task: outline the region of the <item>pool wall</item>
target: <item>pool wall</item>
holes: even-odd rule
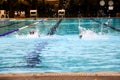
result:
[[[120,73],[115,73],[117,72],[113,73],[115,72],[104,72],[90,73],[82,72],[84,73],[26,73],[20,74],[22,73],[12,74],[7,73],[9,74],[0,74],[0,80],[119,80],[120,78]]]

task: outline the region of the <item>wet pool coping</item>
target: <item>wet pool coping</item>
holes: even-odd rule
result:
[[[0,76],[0,80],[120,80],[120,72],[94,72],[88,73],[90,72],[83,72],[73,73],[69,72],[71,73],[4,73],[2,74],[1,72]]]

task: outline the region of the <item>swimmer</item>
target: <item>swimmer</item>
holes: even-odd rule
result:
[[[80,39],[84,36],[80,34],[79,37]]]
[[[28,36],[33,38],[38,37],[40,37],[39,32],[39,30],[31,30],[28,35]]]
[[[82,32],[80,33],[79,34],[79,38],[81,39],[82,38],[84,33],[85,33],[86,29],[80,26],[78,26],[79,30],[79,32]]]
[[[28,33],[31,35],[35,34],[35,32],[37,31],[33,30]]]

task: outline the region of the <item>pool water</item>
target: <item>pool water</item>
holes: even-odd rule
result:
[[[1,37],[0,42],[1,46],[0,47],[0,73],[13,73],[36,72],[120,72],[120,32],[114,30],[109,27],[99,23],[95,22],[94,20],[96,20],[116,28],[120,30],[120,19],[118,18],[93,18],[95,19],[85,18],[81,19],[76,18],[72,18],[68,19],[63,19],[56,29],[53,35],[48,35],[47,33],[51,31],[51,28],[60,20],[56,19],[50,19],[43,21],[45,22],[40,22],[38,21],[40,20],[23,20],[25,21],[20,23],[7,26],[5,25],[12,22],[11,21],[3,22],[0,23],[6,27],[0,28],[2,31],[0,32],[1,34],[8,31],[28,25],[30,27],[28,27],[17,32],[12,33],[8,35]],[[30,30],[34,30],[33,29],[40,31],[39,32],[40,37],[28,38],[27,35],[28,35]],[[83,39],[79,37],[79,33],[81,32],[78,27],[79,26],[82,28],[86,29],[86,32],[83,33],[85,33],[88,31],[93,32],[88,34],[88,33],[83,35]],[[39,22],[40,23],[32,25],[30,24],[37,22]]]

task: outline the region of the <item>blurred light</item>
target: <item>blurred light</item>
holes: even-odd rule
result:
[[[109,6],[108,8],[109,10],[113,10],[114,7],[113,6]]]
[[[101,6],[104,6],[105,5],[105,1],[103,0],[101,0],[100,3]]]
[[[108,3],[109,6],[111,6],[115,3],[111,0],[110,0]]]

